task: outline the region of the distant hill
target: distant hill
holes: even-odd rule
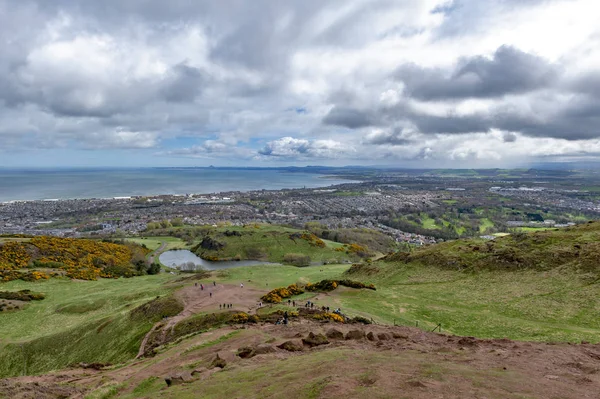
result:
[[[410,253],[397,253],[387,256],[384,260],[390,262],[399,262],[429,265],[458,270],[519,270],[526,269],[544,271],[562,267],[575,271],[600,276],[600,222],[590,222],[585,224],[551,231],[542,231],[531,233],[516,233],[509,236],[499,237],[493,240],[474,239],[470,240],[458,240],[420,248]]]

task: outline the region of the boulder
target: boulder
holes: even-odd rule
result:
[[[357,340],[364,339],[365,337],[365,332],[361,330],[352,330],[348,332],[345,337],[346,340]]]
[[[393,332],[392,335],[394,339],[408,339],[408,336],[406,335],[395,332]]]
[[[330,328],[326,333],[327,338],[337,340],[343,340],[344,338],[344,333],[334,328]]]
[[[190,382],[194,380],[190,372],[183,372],[165,378],[165,381],[168,387],[172,386],[173,385],[177,385]]]
[[[217,367],[222,369],[223,368],[225,367],[227,363],[225,359],[223,359],[217,354],[215,358],[211,363],[211,367],[213,368]]]
[[[306,345],[310,347],[312,347],[329,344],[329,341],[325,335],[321,334],[315,334],[311,331],[308,336],[306,338],[302,339],[302,342]]]
[[[377,339],[373,332],[368,332],[366,336],[369,341],[376,341]]]
[[[278,345],[278,348],[293,352],[296,351],[301,351],[304,349],[302,343],[296,340],[290,340],[285,342],[280,345]]]
[[[237,356],[244,359],[249,358],[250,358],[256,355],[255,351],[253,348],[249,347],[242,347],[238,349]]]

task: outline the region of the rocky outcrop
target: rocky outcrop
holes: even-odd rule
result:
[[[300,342],[296,340],[290,340],[285,342],[280,345],[278,345],[278,348],[293,352],[296,351],[303,351],[304,349],[303,344]]]
[[[333,340],[342,340],[344,339],[344,335],[343,332],[338,330],[334,328],[330,328],[326,333],[326,337]]]
[[[306,345],[310,347],[315,347],[317,346],[329,344],[329,341],[325,335],[321,334],[315,334],[312,332],[310,332],[307,337],[302,339],[302,342]]]

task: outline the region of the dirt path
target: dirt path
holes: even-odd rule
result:
[[[156,257],[160,255],[164,250],[166,248],[167,244],[166,242],[162,242],[159,248],[158,248],[153,252],[150,254],[148,260],[149,258],[150,263],[154,263],[156,259]]]
[[[215,284],[211,281],[207,282],[198,282],[193,285],[187,286],[175,292],[175,297],[183,303],[184,309],[178,315],[171,317],[166,320],[166,324],[162,321],[155,324],[151,330],[147,333],[142,342],[136,358],[140,358],[144,353],[148,339],[159,326],[163,326],[163,333],[172,330],[177,323],[192,315],[204,312],[217,312],[224,308],[218,306],[220,305],[231,304],[232,308],[227,310],[237,310],[249,313],[254,313],[258,307],[259,298],[266,293],[265,291],[238,285],[224,284]]]

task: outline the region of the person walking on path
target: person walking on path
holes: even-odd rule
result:
[[[216,286],[216,282],[214,280],[213,282],[213,286]]]
[[[243,288],[244,287],[243,283],[240,283],[240,287]]]
[[[209,293],[210,298],[212,298],[212,292]]]

